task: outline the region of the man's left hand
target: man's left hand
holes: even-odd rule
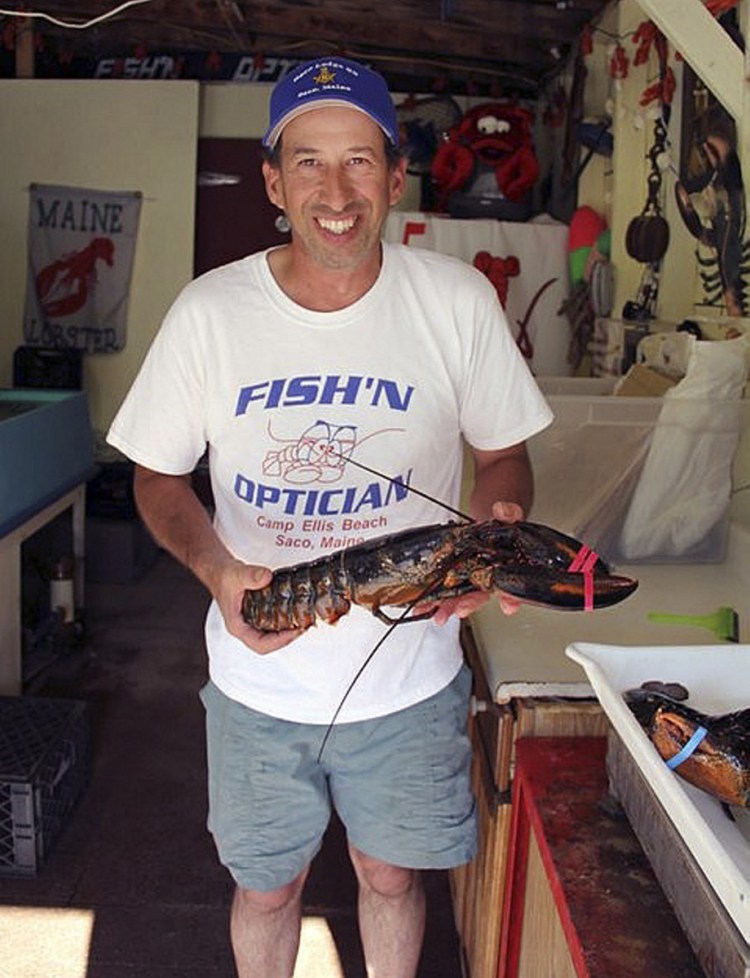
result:
[[[439,625],[443,625],[453,616],[463,620],[484,606],[490,599],[490,593],[479,591],[473,591],[468,594],[438,602],[425,602],[414,609],[416,613],[424,613],[434,608],[433,620]],[[492,505],[492,518],[507,523],[518,522],[524,518],[523,510],[517,503],[498,501]],[[502,592],[496,592],[501,609],[506,616],[516,614],[520,609],[522,602],[517,598]]]

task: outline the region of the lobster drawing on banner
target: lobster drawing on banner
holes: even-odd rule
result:
[[[478,270],[482,272],[495,287],[501,305],[505,310],[510,286],[510,279],[519,276],[521,271],[520,261],[514,254],[505,258],[492,255],[484,250],[476,253],[473,264]],[[516,341],[523,356],[528,360],[534,359],[534,348],[528,329],[532,314],[543,293],[556,282],[557,278],[553,277],[542,284],[532,298],[522,319],[516,320],[518,330]]]
[[[87,246],[79,251],[70,253],[50,263],[37,274],[35,282],[37,296],[46,318],[55,318],[72,315],[81,310],[87,303],[90,290],[96,280],[96,262],[102,261],[111,268],[114,263],[115,246],[110,237],[94,237]]]

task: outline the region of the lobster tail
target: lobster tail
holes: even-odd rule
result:
[[[335,569],[328,559],[277,571],[269,585],[260,589],[246,591],[242,603],[242,617],[259,630],[274,632],[289,629],[305,630],[314,624],[317,619],[333,624],[350,610],[351,602],[341,590]]]

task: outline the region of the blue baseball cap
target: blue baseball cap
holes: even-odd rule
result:
[[[391,143],[397,147],[399,142],[399,130],[396,111],[385,81],[382,76],[357,62],[337,57],[324,57],[302,64],[287,74],[273,89],[270,100],[270,125],[262,141],[265,147],[273,149],[284,126],[299,114],[325,105],[337,105],[356,108],[367,115],[380,126]]]

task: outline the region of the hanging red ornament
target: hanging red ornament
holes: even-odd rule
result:
[[[253,61],[253,66],[257,72],[262,71],[265,66],[266,62],[265,55],[261,52],[254,54]]]
[[[705,5],[708,10],[714,17],[718,17],[739,5],[740,0],[705,0]]]
[[[645,107],[653,102],[657,101],[665,105],[671,104],[673,99],[676,85],[674,74],[671,67],[667,67],[664,74],[664,77],[646,88],[642,94],[640,100],[640,106]]]
[[[634,57],[634,65],[639,66],[647,61],[653,37],[653,33],[655,26],[651,21],[645,20],[640,23],[632,37],[632,41],[637,47]]]
[[[656,26],[651,20],[642,21],[633,36],[633,42],[638,45],[634,60],[634,64],[638,66],[647,63],[653,48],[658,60],[659,68],[659,75],[658,80],[647,87],[642,94],[640,100],[640,105],[644,107],[656,101],[664,105],[671,104],[674,95],[675,81],[672,69],[667,65],[669,50],[667,38]]]
[[[618,42],[613,51],[610,61],[609,69],[610,77],[614,79],[623,79],[627,78],[629,69],[629,59],[623,46]]]
[[[222,57],[220,53],[216,51],[211,51],[206,58],[205,65],[207,73],[212,74],[217,74],[221,68],[222,62]]]
[[[580,47],[581,54],[584,56],[590,55],[593,50],[593,37],[590,25],[585,25],[581,34]]]

